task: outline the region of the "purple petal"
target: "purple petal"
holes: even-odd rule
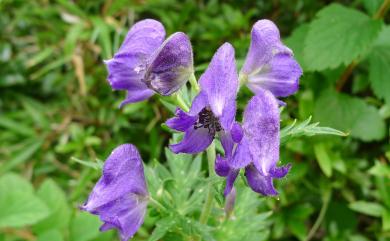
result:
[[[165,38],[165,30],[162,24],[156,20],[150,19],[145,19],[134,24],[130,29],[124,41],[116,54],[118,56],[126,55],[130,53],[135,55],[140,58],[149,57],[154,51],[158,49],[163,42]]]
[[[231,134],[232,138],[235,143],[239,143],[242,140],[243,136],[243,130],[240,124],[236,122],[237,123],[234,123],[231,130]]]
[[[256,167],[263,175],[268,176],[270,170],[275,167],[279,159],[279,140],[280,118],[277,100],[272,93],[266,90],[260,90],[257,95],[250,100],[244,112],[244,122],[243,127],[245,134],[244,139],[247,139],[250,153],[253,158],[253,162]]]
[[[101,220],[105,223],[100,227],[100,231],[104,231],[108,230],[112,228],[117,228],[120,233],[121,240],[126,241],[132,237],[137,231],[140,227],[144,221],[144,217],[146,213],[147,205],[147,198],[134,194],[129,194],[100,207],[95,211],[99,215]]]
[[[194,99],[191,106],[189,113],[189,114],[194,116],[199,114],[200,111],[208,105],[208,101],[207,96],[205,92],[201,91]]]
[[[248,183],[252,190],[263,195],[268,196],[273,196],[278,194],[273,185],[272,177],[270,176],[263,176],[257,169],[257,168],[252,165],[250,165],[245,168],[245,175],[247,179]]]
[[[212,143],[214,136],[210,134],[207,128],[201,128],[195,129],[192,127],[187,130],[186,131],[182,141],[177,144],[170,145],[170,148],[172,152],[176,153],[180,153],[195,154],[203,151]]]
[[[274,55],[278,53],[286,53],[292,55],[292,51],[281,43],[279,30],[276,25],[271,21],[266,19],[257,21],[254,25],[251,32],[251,42],[249,50],[247,54],[245,62],[241,71],[244,74],[249,75],[253,73],[258,71],[264,65],[269,62]]]
[[[103,62],[106,64],[109,73],[107,79],[113,90],[134,90],[132,91],[148,89],[147,87],[141,80],[143,77],[144,70],[134,71],[135,66],[137,66],[139,62],[138,58],[134,56],[129,55],[118,58],[120,57],[115,57],[112,59]]]
[[[238,79],[234,55],[234,48],[228,43],[224,43],[217,51],[214,55],[206,71],[200,78],[199,82],[202,90],[206,95],[211,109],[217,118],[221,118],[223,113],[227,112],[234,117],[233,112],[235,115],[235,101],[238,89]],[[225,129],[229,129],[234,118],[229,117],[224,117],[225,121],[221,121],[222,127]]]
[[[86,203],[83,207],[86,211],[91,211],[99,207],[130,193],[134,193],[146,196],[148,195],[144,174],[142,160],[136,147],[130,144],[123,144],[114,149],[110,156],[107,159],[104,164],[103,170],[103,174],[95,186]]]
[[[270,176],[272,176],[274,178],[281,178],[285,177],[291,168],[291,164],[288,164],[284,166],[271,168],[269,174],[270,172]]]
[[[232,190],[234,186],[234,183],[239,173],[239,169],[231,169],[228,174],[226,180],[226,186],[224,190],[224,196],[226,197]]]
[[[225,131],[227,131],[231,129],[233,124],[235,120],[236,110],[236,100],[234,99],[230,99],[232,100],[227,101],[223,110],[222,116],[219,118],[221,126],[223,127]]]
[[[215,170],[218,176],[225,177],[229,174],[230,168],[227,162],[224,158],[219,155],[218,155],[216,159],[215,166]]]
[[[193,72],[193,57],[191,44],[189,39],[186,34],[179,32],[172,35],[167,39],[153,56],[150,61],[145,76],[144,81],[150,88],[163,95],[170,95],[180,89],[188,80]]]
[[[167,120],[166,123],[166,125],[170,128],[175,130],[184,132],[189,128],[192,126],[193,126],[197,119],[197,116],[193,116],[189,115],[185,112],[179,108],[177,108],[175,114],[176,116]]]
[[[165,36],[165,30],[161,23],[155,20],[148,19],[139,22],[132,26],[120,48],[112,59],[105,61],[109,73],[108,77],[108,81],[114,90],[122,90],[137,91],[146,90],[147,86],[141,81],[145,72],[147,59],[155,52],[162,43]]]
[[[228,159],[230,168],[231,167],[237,169],[243,168],[250,164],[252,162],[252,158],[250,152],[249,146],[250,144],[247,138],[244,136],[241,141],[237,146],[237,147],[234,152],[234,154],[232,158]]]
[[[93,189],[86,203],[80,208],[98,216],[104,223],[99,230],[104,231],[112,228],[116,228],[120,231],[122,240],[126,240],[133,236],[143,222],[147,204],[148,197],[148,193],[145,180],[142,161],[137,149],[132,144],[125,144],[115,148],[104,164],[103,170],[103,174]]]
[[[272,92],[275,96],[280,97],[285,97],[295,93],[299,87],[299,79],[302,74],[302,70],[299,65],[296,61],[291,55],[287,54],[279,54],[274,56],[271,61],[262,67],[257,73],[253,74],[248,77],[248,87],[255,93],[256,93],[263,88],[268,90]]]
[[[233,152],[233,148],[235,143],[234,142],[232,136],[230,132],[221,131],[219,134],[220,141],[224,150],[224,156],[229,159],[232,156]]]
[[[128,90],[127,92],[127,96],[125,100],[121,102],[120,106],[118,107],[122,108],[125,105],[131,103],[142,101],[147,99],[153,95],[154,93],[155,92],[149,89],[141,89],[139,90]]]

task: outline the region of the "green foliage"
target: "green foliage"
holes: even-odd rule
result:
[[[306,65],[308,70],[324,70],[328,68],[335,68],[343,64],[347,65],[355,59],[367,51],[381,30],[382,24],[379,20],[371,20],[370,17],[359,11],[342,6],[338,4],[332,4],[318,12],[315,19],[310,25],[308,33],[305,42],[304,56]]]
[[[158,207],[150,201],[146,221],[133,240],[170,240],[174,241],[195,240],[306,240],[319,219],[320,223],[311,240],[339,241],[388,240],[390,228],[390,147],[389,143],[390,97],[390,49],[389,12],[378,12],[383,6],[384,0],[335,1],[330,6],[326,0],[232,1],[194,1],[162,0],[140,1],[115,0],[77,1],[19,1],[2,0],[0,4],[0,171],[0,241],[32,240],[43,241],[118,241],[117,231],[98,232],[101,221],[96,217],[78,210],[101,173],[103,161],[115,146],[124,143],[133,143],[140,149],[152,198],[162,204],[164,208]],[[263,18],[272,19],[280,29],[281,35],[305,71],[300,83],[300,90],[296,95],[282,99],[288,104],[281,113],[281,164],[292,163],[292,168],[287,177],[273,182],[280,194],[277,198],[264,198],[252,192],[246,184],[244,174],[240,175],[236,183],[237,197],[235,209],[229,218],[224,214],[223,179],[218,177],[207,178],[205,156],[174,155],[165,148],[172,134],[163,124],[175,109],[175,97],[161,98],[153,97],[148,101],[117,108],[126,93],[112,91],[105,80],[107,73],[103,60],[111,57],[119,47],[129,28],[134,22],[144,18],[156,18],[163,22],[169,34],[179,30],[188,33],[195,51],[196,75],[200,77],[217,48],[224,42],[232,43],[236,51],[237,64],[241,67],[248,48],[251,26],[257,20]],[[214,199],[209,221],[206,225],[198,222],[208,182],[213,183]],[[238,121],[252,93],[244,89],[238,97]],[[184,87],[182,91],[183,102],[188,105],[195,94]],[[330,190],[333,197],[326,203]]]
[[[390,103],[390,82],[387,77],[388,71],[390,68],[390,27],[387,27],[383,29],[373,47],[373,49],[369,57],[370,68],[369,77],[372,88],[374,92],[379,98],[383,98],[389,105]]]
[[[34,193],[33,187],[31,185],[28,181],[14,174],[6,174],[0,178],[0,227],[21,227],[33,224],[47,217],[50,212],[44,202],[39,199]]]
[[[321,120],[323,125],[331,126],[337,129],[345,131],[351,134],[351,136],[359,138],[365,141],[379,140],[383,138],[387,132],[385,123],[378,111],[375,107],[368,104],[361,99],[343,94],[340,94],[333,91],[324,91],[317,101],[315,109],[315,116],[317,120]]]

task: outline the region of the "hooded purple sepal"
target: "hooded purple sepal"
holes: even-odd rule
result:
[[[236,110],[236,98],[238,87],[238,79],[234,56],[234,48],[228,43],[224,43],[217,51],[214,55],[206,71],[201,77],[199,81],[201,89],[200,93],[194,99],[190,110],[187,114],[179,109],[176,113],[176,117],[172,118],[167,121],[167,125],[171,128],[180,131],[185,132],[184,136],[181,142],[171,145],[170,148],[174,153],[181,153],[194,154],[204,151],[212,142],[216,135],[223,136],[230,135],[230,131],[233,126]],[[235,130],[235,138],[239,138],[239,130]]]
[[[181,32],[177,32],[170,36],[161,46],[151,58],[143,80],[147,86],[162,95],[170,95],[178,90],[187,82],[194,71],[193,68],[193,56],[191,43],[187,35]]]
[[[279,160],[279,148],[280,142],[279,138],[280,128],[280,116],[278,106],[278,102],[274,95],[269,90],[261,89],[258,94],[252,97],[244,111],[243,124],[242,128],[244,134],[241,139],[234,149],[233,153],[226,155],[226,160],[220,157],[216,160],[216,170],[218,174],[222,174],[227,177],[225,192],[225,196],[229,194],[232,189],[239,170],[245,167],[245,175],[249,185],[254,191],[267,196],[278,195],[273,185],[273,178],[283,178],[288,172],[291,166],[287,165],[282,167],[276,167]],[[230,148],[224,152],[231,150],[230,146],[226,145]]]
[[[143,223],[148,201],[148,192],[145,180],[143,165],[142,160],[136,147],[130,144],[124,144],[115,148],[104,164],[102,176],[96,184],[85,204],[80,207],[83,210],[99,216],[104,223],[99,230],[104,231],[114,228],[118,229],[122,241],[126,241],[134,235]]]
[[[246,76],[248,80],[248,86],[256,95],[260,89],[266,89],[270,91],[277,97],[285,97],[297,92],[299,85],[299,79],[302,74],[302,69],[294,58],[292,51],[281,42],[279,30],[275,24],[269,20],[258,20],[252,28],[251,37],[251,44],[244,64],[241,70],[241,74]]]
[[[275,178],[279,179],[285,177],[292,166],[289,164],[285,166],[277,168],[277,170],[275,170],[275,173],[271,173],[267,176],[262,175],[257,169],[254,165],[251,164],[245,168],[245,174],[248,184],[251,188],[252,190],[265,196],[274,196],[278,195],[278,193],[273,184],[273,179]]]
[[[105,61],[109,74],[107,79],[113,90],[126,90],[128,91],[126,99],[122,102],[121,106],[130,103],[141,101],[148,98],[154,94],[154,91],[150,90],[142,80],[144,77],[147,65],[147,61],[160,46],[163,42],[165,37],[165,30],[162,24],[155,20],[147,19],[138,22],[131,27],[124,41],[119,49],[112,59]]]

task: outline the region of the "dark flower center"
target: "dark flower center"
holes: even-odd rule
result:
[[[209,133],[214,136],[216,132],[223,130],[218,118],[214,116],[213,112],[207,107],[205,107],[200,111],[198,120],[197,121],[194,125],[194,129],[202,128],[207,128]]]

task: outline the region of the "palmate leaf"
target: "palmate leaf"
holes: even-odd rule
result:
[[[318,12],[315,19],[311,24],[305,41],[304,56],[306,66],[308,70],[314,70],[321,71],[329,68],[333,69],[341,65],[347,65],[360,56],[364,54],[369,49],[381,30],[382,22],[378,20],[373,20],[370,17],[359,11],[345,7],[339,4],[331,4]]]
[[[282,129],[280,133],[281,144],[285,143],[287,141],[291,138],[302,136],[326,135],[328,135],[347,136],[348,134],[338,130],[328,127],[323,127],[319,126],[320,122],[310,123],[312,118],[313,117],[310,117],[301,123],[297,124],[296,120],[290,125]]]

